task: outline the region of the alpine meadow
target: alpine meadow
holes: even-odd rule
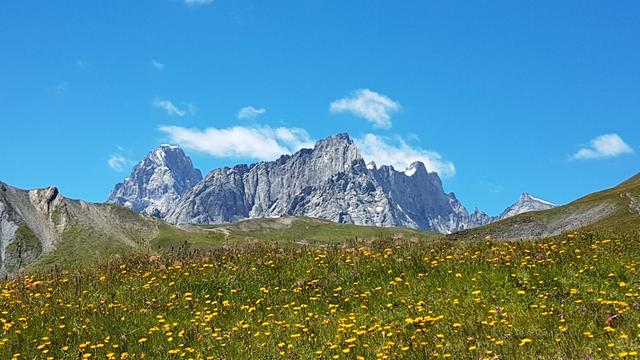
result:
[[[386,359],[552,360],[640,359],[640,175],[638,165],[640,118],[640,4],[633,2],[508,2],[465,4],[442,1],[359,1],[152,0],[99,2],[72,0],[58,4],[13,2],[0,6],[0,135],[0,332],[0,359],[21,360],[136,359],[243,360],[266,359]]]

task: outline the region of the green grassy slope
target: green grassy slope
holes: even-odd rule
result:
[[[566,205],[543,211],[525,213],[481,227],[460,232],[447,236],[452,240],[481,240],[488,236],[500,240],[514,240],[523,239],[528,240],[557,235],[577,229],[581,229],[609,233],[629,233],[638,234],[640,227],[640,173],[613,188],[588,195]]]
[[[245,220],[233,224],[204,227],[204,231],[212,231],[222,233],[230,240],[234,241],[250,240],[273,241],[281,243],[316,244],[331,244],[342,243],[349,240],[389,239],[395,237],[414,238],[418,240],[429,240],[440,236],[439,234],[404,228],[390,228],[341,224],[315,218],[301,217],[273,218]]]
[[[82,219],[74,221],[72,225],[67,225],[55,250],[42,256],[29,266],[29,270],[38,271],[45,271],[54,267],[65,269],[90,265],[102,261],[131,254],[159,254],[176,251],[206,250],[226,246],[252,246],[258,243],[265,244],[273,243],[283,246],[317,246],[341,244],[351,241],[362,240],[404,238],[419,241],[431,240],[440,237],[440,234],[401,228],[384,228],[341,224],[310,218],[253,219],[231,224],[207,226],[192,225],[179,227],[172,226],[152,217],[138,214],[117,205],[91,205],[99,207],[100,221]],[[101,222],[108,222],[108,228],[101,226]]]

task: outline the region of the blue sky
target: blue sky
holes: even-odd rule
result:
[[[367,155],[399,166],[416,158],[431,161],[431,168],[441,170],[446,190],[455,192],[466,206],[497,214],[525,191],[560,204],[588,193],[614,185],[639,171],[640,127],[640,3],[633,1],[502,1],[480,2],[434,1],[331,1],[167,0],[94,2],[69,0],[64,2],[5,2],[0,13],[0,180],[24,188],[56,185],[69,197],[103,202],[116,182],[123,180],[133,164],[162,142],[180,142],[196,164],[205,173],[217,167],[260,160],[280,151],[291,151],[314,140],[345,131],[357,139]]]

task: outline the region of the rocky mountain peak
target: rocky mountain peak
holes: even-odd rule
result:
[[[109,201],[120,203],[135,210],[157,215],[172,223],[189,223],[210,224],[230,222],[249,218],[291,216],[311,216],[343,223],[383,226],[402,226],[446,232],[451,232],[485,223],[490,220],[486,214],[478,212],[470,215],[454,195],[445,193],[438,173],[427,171],[425,164],[419,161],[413,162],[407,169],[398,171],[389,165],[377,166],[373,161],[366,163],[360,154],[354,141],[348,134],[342,133],[318,141],[313,148],[302,149],[291,155],[283,155],[273,161],[265,161],[249,165],[241,165],[213,170],[195,185],[178,187],[174,169],[181,168],[174,163],[189,163],[184,167],[191,169],[191,164],[177,147],[161,146],[135,167],[129,179],[116,187]],[[175,155],[178,161],[170,160]],[[176,171],[181,174],[189,171]]]
[[[556,205],[550,202],[537,198],[530,194],[526,192],[525,192],[520,195],[520,196],[517,203],[534,202],[546,204],[553,206],[557,206]]]
[[[516,202],[505,210],[498,218],[500,219],[504,219],[523,213],[531,211],[535,211],[546,210],[557,206],[550,202],[543,200],[525,192],[521,194]]]
[[[337,163],[341,162],[345,165],[345,169],[349,167],[354,160],[363,160],[354,142],[347,133],[341,133],[318,141],[315,145],[313,151],[313,156],[316,158],[321,158],[328,162]]]
[[[106,202],[123,205],[135,211],[157,216],[163,216],[180,197],[202,179],[201,171],[194,167],[191,160],[179,146],[163,144],[148,154],[142,161],[135,165],[130,176],[116,186]]]

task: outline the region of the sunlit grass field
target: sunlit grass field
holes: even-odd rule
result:
[[[350,241],[342,245],[293,247],[269,242],[247,247],[226,247],[212,250],[176,251],[162,255],[134,255],[72,272],[50,272],[2,281],[0,299],[0,359],[315,359],[411,359],[434,358],[471,359],[574,359],[639,358],[640,345],[640,241],[634,237],[616,237],[586,233],[576,233],[548,240],[532,242],[495,242],[489,239],[474,243],[439,240],[426,241],[399,236],[393,239],[370,241]]]

